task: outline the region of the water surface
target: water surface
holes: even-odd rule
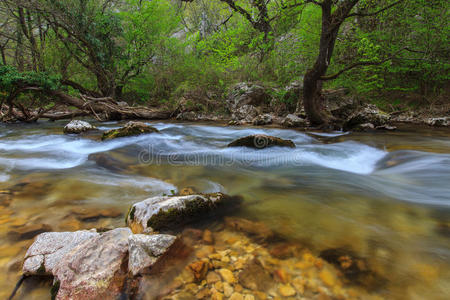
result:
[[[244,204],[238,215],[263,222],[288,239],[299,240],[316,252],[335,247],[347,247],[370,261],[373,268],[388,281],[379,295],[387,299],[450,299],[450,132],[445,129],[412,128],[393,132],[328,134],[290,130],[215,126],[210,124],[152,123],[161,133],[101,142],[97,133],[81,136],[61,134],[64,122],[40,122],[36,124],[0,125],[0,190],[5,192],[0,203],[0,297],[6,298],[20,275],[20,264],[26,249],[32,241],[24,233],[45,228],[57,231],[97,227],[109,228],[123,226],[123,216],[116,216],[121,212],[126,212],[130,204],[155,195],[175,193],[186,186],[201,192],[223,192],[244,197]],[[269,149],[226,148],[227,144],[236,138],[259,133],[294,140],[296,149],[274,147]],[[49,299],[48,287],[29,289],[24,289],[19,296],[25,299]],[[110,122],[96,125],[102,130],[119,127],[121,123]],[[89,212],[106,210],[105,217],[90,217]]]

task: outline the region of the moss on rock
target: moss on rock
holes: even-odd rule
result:
[[[225,213],[240,204],[242,200],[240,197],[228,196],[221,193],[214,193],[212,194],[201,194],[182,196],[164,196],[154,197],[135,204],[130,208],[127,219],[127,225],[131,228],[134,233],[141,233],[149,230],[153,230],[157,231],[169,229],[176,229],[187,223],[196,221],[200,221],[213,215]]]
[[[159,131],[155,128],[144,123],[140,122],[128,122],[125,126],[120,128],[116,129],[109,130],[103,133],[102,140],[108,140],[121,137],[134,136],[151,133],[159,133]]]

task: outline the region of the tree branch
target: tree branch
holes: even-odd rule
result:
[[[377,11],[370,13],[354,13],[350,14],[345,18],[348,18],[356,16],[363,17],[374,16],[395,6],[399,4],[405,0],[399,0]]]
[[[357,62],[343,69],[332,75],[329,75],[320,77],[320,80],[325,81],[336,79],[338,77],[342,74],[350,70],[359,66],[379,65],[394,58],[396,55],[402,51],[408,49],[405,47],[396,52],[392,55],[380,61],[373,61]]]

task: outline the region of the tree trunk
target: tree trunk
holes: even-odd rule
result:
[[[349,13],[359,0],[343,0],[333,12],[333,0],[325,0],[320,4],[322,12],[322,27],[319,48],[319,53],[316,59],[314,66],[306,72],[304,79],[303,100],[305,111],[312,125],[317,125],[327,127],[334,119],[332,115],[326,111],[322,93],[322,77],[326,74],[331,61],[336,41],[340,27]]]
[[[337,36],[338,29],[333,31],[331,27],[332,17],[331,11],[332,7],[331,1],[325,1],[322,5],[322,28],[319,49],[319,53],[313,68],[307,71],[304,77],[303,100],[305,111],[312,125],[328,125],[331,119],[330,115],[325,112],[324,105],[321,90],[322,90],[321,77],[326,74],[332,54]]]

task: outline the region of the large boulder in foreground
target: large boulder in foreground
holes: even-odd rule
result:
[[[243,146],[258,149],[262,149],[275,146],[295,148],[295,145],[293,141],[283,139],[276,137],[265,135],[258,134],[256,135],[251,135],[246,137],[240,138],[228,144],[228,147],[238,147]]]
[[[127,263],[129,242],[129,238],[132,233],[129,228],[118,228],[104,233],[82,243],[64,256],[56,266],[53,272],[55,277],[55,287],[59,288],[55,299],[117,299],[123,289],[127,273]]]
[[[52,275],[55,267],[64,256],[65,255],[79,245],[89,239],[100,236],[97,232],[93,231],[84,231],[68,232],[47,232],[39,235],[26,253],[23,266],[23,273],[26,275]]]
[[[77,120],[73,120],[70,122],[64,127],[63,132],[67,134],[77,134],[85,132],[91,130],[96,129],[96,127],[85,121]]]
[[[154,265],[166,254],[170,252],[169,250],[174,247],[177,237],[165,234],[145,235],[141,234],[135,234],[129,236],[129,252],[128,271],[134,276],[147,273],[153,265]]]
[[[116,129],[109,130],[103,133],[102,140],[107,140],[122,137],[135,136],[143,134],[154,133],[160,133],[157,129],[142,122],[136,122],[130,121],[123,127]]]
[[[181,196],[159,196],[150,198],[132,205],[126,218],[127,225],[132,229],[134,233],[145,233],[167,229],[177,229],[182,225],[193,221],[200,220],[214,213],[224,213],[225,208],[231,208],[240,203],[241,199],[237,197],[228,196],[221,193],[214,193],[212,194],[204,194]]]

